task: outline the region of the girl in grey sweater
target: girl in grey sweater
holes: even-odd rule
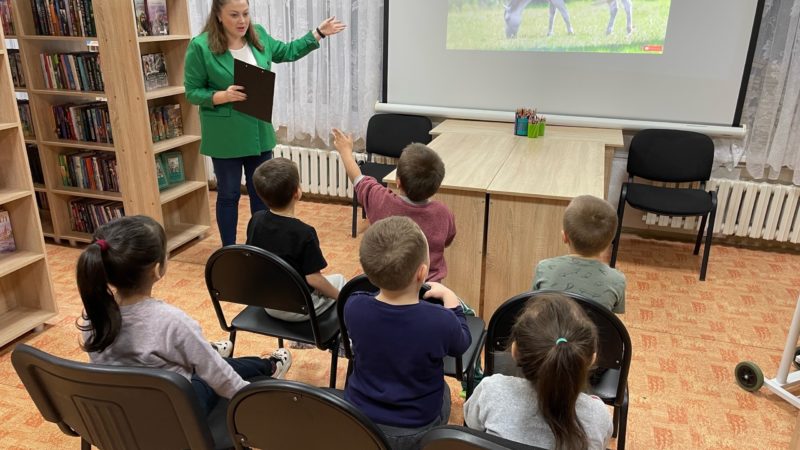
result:
[[[526,378],[499,375],[493,375],[484,379],[464,406],[465,421],[468,427],[526,444],[555,450],[602,450],[606,448],[613,431],[612,418],[601,400],[583,393],[589,369],[594,360],[597,344],[597,332],[595,326],[576,303],[561,294],[550,294],[531,301],[518,318],[512,330],[511,353]]]
[[[165,275],[166,267],[166,234],[160,224],[147,216],[128,216],[107,223],[94,232],[94,241],[80,255],[77,266],[77,282],[84,307],[83,320],[79,327],[83,333],[83,346],[92,363],[160,368],[176,372],[189,379],[207,413],[220,397],[231,398],[238,390],[247,385],[246,379],[261,376],[283,377],[291,364],[291,357],[286,349],[278,349],[267,358],[222,358],[203,337],[199,324],[179,309],[152,297],[152,286]]]

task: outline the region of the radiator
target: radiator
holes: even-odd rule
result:
[[[353,188],[346,175],[345,170],[339,155],[336,151],[284,145],[277,145],[274,150],[273,157],[283,157],[291,160],[298,165],[301,181],[301,189],[307,193],[344,198],[352,198]],[[395,163],[392,159],[376,156],[373,161],[383,163]],[[355,160],[361,162],[366,161],[366,153],[354,153]]]
[[[706,186],[707,191],[716,190],[718,203],[714,228],[716,234],[795,243],[800,242],[800,216],[798,212],[798,200],[800,196],[800,187],[788,185],[721,179],[711,179]],[[687,218],[664,216],[647,212],[642,218],[647,224],[697,230],[701,221],[696,217]]]

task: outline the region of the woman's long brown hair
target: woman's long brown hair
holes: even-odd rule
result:
[[[218,17],[221,15],[222,7],[232,0],[213,0],[211,10],[208,16],[206,24],[203,31],[207,32],[209,47],[212,53],[219,55],[225,53],[228,49],[228,43],[226,34],[222,24]],[[260,51],[264,51],[264,46],[257,35],[252,19],[245,34],[245,38],[248,43]]]

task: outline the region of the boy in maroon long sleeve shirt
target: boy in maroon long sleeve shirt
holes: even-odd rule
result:
[[[404,149],[397,165],[397,194],[380,184],[379,180],[363,175],[352,155],[353,149],[353,139],[338,129],[333,129],[334,144],[342,159],[349,179],[353,182],[355,194],[359,202],[363,207],[371,224],[389,216],[402,216],[409,217],[421,228],[428,241],[430,256],[430,269],[427,281],[440,281],[447,276],[447,266],[443,255],[445,247],[450,245],[456,233],[454,214],[442,203],[430,199],[437,191],[444,177],[445,169],[442,160],[433,150],[422,144],[412,143]]]

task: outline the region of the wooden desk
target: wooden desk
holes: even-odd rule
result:
[[[536,264],[543,259],[566,254],[568,250],[561,237],[563,213],[572,198],[587,194],[602,198],[605,191],[603,167],[605,149],[602,143],[589,140],[525,139],[518,141],[488,189],[490,201],[488,212],[486,259],[481,316],[488,319],[502,303],[512,296],[530,289]]]
[[[606,186],[603,163],[610,142],[622,144],[621,131],[586,129],[569,130],[564,127],[549,127],[545,137],[536,139],[514,136],[509,124],[448,120],[433,130],[439,135],[428,145],[441,156],[446,168],[446,174],[441,187],[433,199],[444,202],[455,214],[457,233],[454,243],[444,252],[449,274],[444,282],[469,303],[487,322],[496,308],[510,296],[529,289],[532,283],[533,269],[539,260],[566,253],[567,249],[560,237],[564,208],[576,195],[589,194],[602,197]],[[393,172],[383,180],[393,185],[397,175]]]

